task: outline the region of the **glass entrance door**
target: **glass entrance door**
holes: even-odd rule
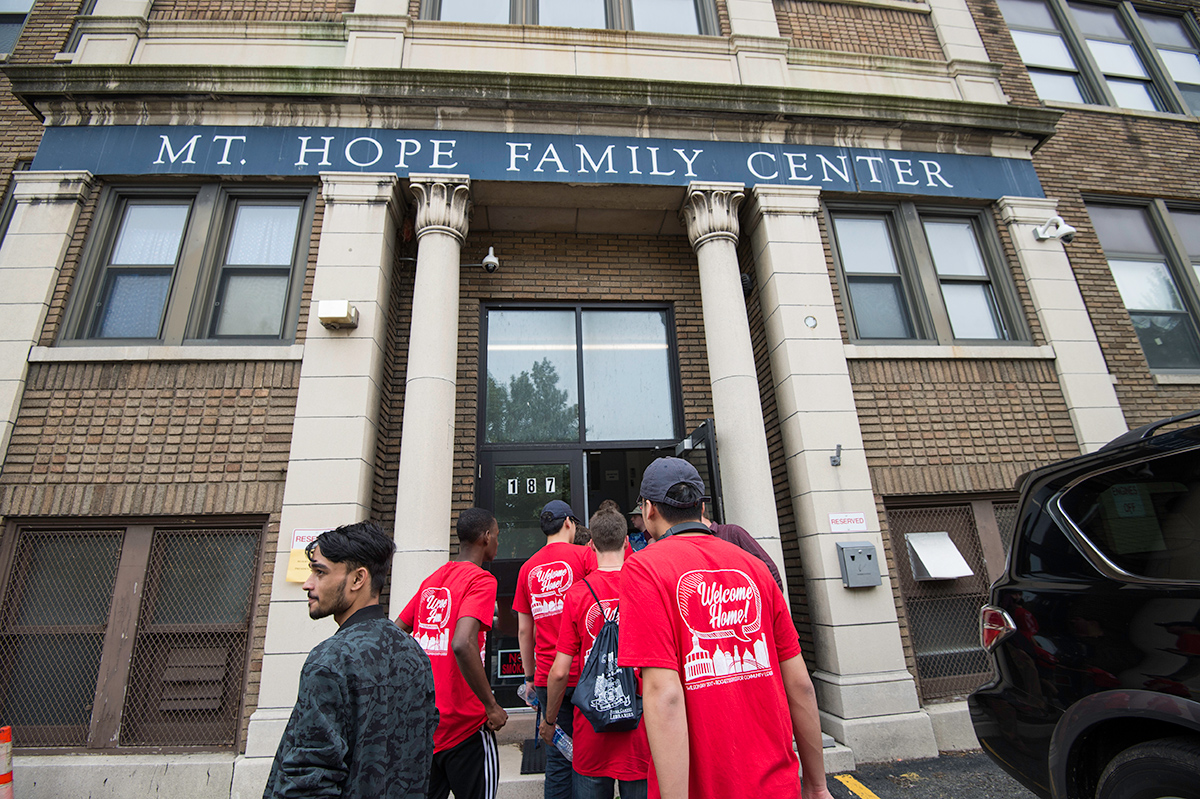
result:
[[[539,515],[542,507],[551,500],[558,499],[569,503],[582,519],[585,513],[582,453],[578,451],[526,451],[486,451],[481,454],[480,505],[493,509],[499,525],[500,537],[497,557],[489,567],[498,579],[497,611],[487,648],[487,666],[494,693],[504,707],[518,707],[524,703],[514,694],[524,675],[517,636],[518,622],[512,607],[520,566],[546,542],[540,526]]]

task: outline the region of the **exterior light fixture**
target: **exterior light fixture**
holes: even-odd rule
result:
[[[322,326],[330,330],[347,329],[357,328],[359,315],[357,309],[348,300],[320,300],[317,305],[317,316]]]

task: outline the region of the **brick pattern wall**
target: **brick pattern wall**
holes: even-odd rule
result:
[[[1200,407],[1200,385],[1161,385],[1154,381],[1086,210],[1085,197],[1152,199],[1195,203],[1200,200],[1200,162],[1194,157],[1199,129],[1195,121],[1145,117],[1121,114],[1068,111],[1060,121],[1057,134],[1035,155],[1035,164],[1047,196],[1058,199],[1058,213],[1079,230],[1075,242],[1065,247],[1111,374],[1117,379],[1116,392],[1130,428]]]
[[[926,360],[853,360],[849,365],[872,480],[878,494],[885,496],[1010,490],[1016,478],[1029,468],[1078,454],[1078,446],[1052,363],[1046,361]]]
[[[815,667],[815,648],[811,616],[808,606],[805,575],[798,544],[798,527],[792,502],[780,421],[770,360],[770,355],[758,286],[755,282],[746,300],[747,312],[756,365],[775,496],[776,508],[783,551],[784,563],[778,565],[788,588],[791,616],[799,634],[803,653],[811,668]],[[739,241],[738,253],[741,271],[754,276],[754,265],[749,236],[743,235]]]
[[[808,0],[775,0],[775,10],[781,37],[790,39],[795,46],[810,49],[856,53],[868,55],[888,55],[938,61],[946,60],[929,14],[893,9]]]
[[[151,20],[209,20],[228,21],[239,20],[262,21],[340,21],[343,14],[354,11],[355,0],[321,0],[317,2],[302,2],[295,0],[230,0],[217,4],[209,0],[154,0],[149,16]]]
[[[411,327],[412,302],[416,263],[403,259],[416,257],[416,245],[410,216],[403,223],[392,279],[392,289],[388,309],[388,335],[385,345],[384,369],[376,447],[372,516],[386,530],[394,529],[396,524],[396,504],[401,434],[404,404],[404,383],[407,363],[409,331]],[[457,552],[457,538],[450,535],[452,551]]]
[[[251,665],[240,735],[241,741],[258,696],[267,609],[300,369],[293,361],[258,363],[134,363],[32,364],[9,449],[0,476],[0,517],[94,517],[256,515],[269,518],[260,593],[251,632]]]

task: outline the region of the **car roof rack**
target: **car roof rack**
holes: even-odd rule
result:
[[[1150,437],[1161,428],[1171,424],[1190,419],[1200,417],[1200,408],[1189,412],[1141,426],[1120,435],[1103,446],[1100,451],[1112,449],[1146,439]]]

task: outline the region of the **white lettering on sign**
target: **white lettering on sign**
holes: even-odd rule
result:
[[[758,180],[794,183],[853,184],[855,168],[862,169],[858,179],[865,186],[881,186],[891,180],[896,186],[922,186],[938,190],[956,188],[944,175],[941,161],[862,154],[828,156],[820,152],[755,150],[746,156],[745,169]],[[456,154],[459,139],[392,138],[393,145],[371,135],[355,136],[343,147],[331,148],[337,136],[296,135],[296,167],[349,165],[360,169],[373,167],[394,156],[394,170],[448,170],[461,166]],[[578,156],[578,174],[698,178],[700,169],[712,168],[703,148],[669,148],[650,144],[640,145],[572,142]],[[158,134],[158,153],[154,165],[179,164],[196,165],[199,157],[221,166],[248,163],[241,155],[247,153],[250,144],[248,135],[218,134],[211,137],[212,148],[204,149],[204,134],[193,134],[183,143],[184,132],[174,140],[167,134]],[[527,141],[504,141],[506,152],[495,153],[506,173],[571,174],[560,148],[563,142],[535,146]]]
[[[153,164],[164,164],[163,157],[165,153],[171,163],[174,163],[182,156],[186,155],[183,161],[184,164],[195,164],[194,156],[195,146],[200,137],[200,133],[195,135],[182,147],[178,153],[174,152],[169,137],[165,134],[161,136],[161,145],[158,158]]]
[[[829,514],[830,532],[864,532],[868,530],[865,513],[841,513],[839,514]]]

